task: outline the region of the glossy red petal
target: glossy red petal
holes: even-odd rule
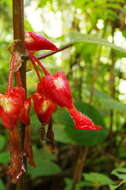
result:
[[[46,124],[48,124],[50,120],[52,114],[56,106],[56,105],[46,98],[38,93],[36,93],[32,95],[32,97],[34,104],[34,109],[37,115],[37,116],[41,123]]]
[[[56,51],[57,49],[57,48],[54,44],[44,37],[39,34],[32,32],[25,32],[25,43],[26,49],[32,51],[45,50],[49,50]]]
[[[8,96],[12,96],[10,97],[14,98],[12,97],[17,98],[23,101],[21,102],[24,102],[26,96],[25,89],[21,87],[14,87],[16,88],[11,88],[9,91]]]
[[[64,107],[71,108],[72,106],[72,97],[70,87],[67,79],[64,73],[65,72],[58,72],[53,75],[48,75],[42,78],[40,83],[38,84],[37,91],[41,94],[42,94],[56,104],[61,105],[59,106]]]
[[[72,107],[74,108],[68,110],[70,114],[73,119],[75,124],[75,128],[78,129],[93,130],[98,130],[102,128],[103,127],[97,126],[95,126],[91,119],[85,115],[84,116],[81,112],[77,111],[75,107]]]

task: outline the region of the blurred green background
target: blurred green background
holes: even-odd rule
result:
[[[88,148],[88,154],[84,166],[81,182],[77,185],[76,190],[113,190],[117,189],[126,190],[126,103],[126,12],[126,1],[124,0],[30,0],[25,0],[25,30],[40,33],[55,43],[59,47],[72,43],[75,45],[63,51],[47,58],[42,61],[47,68],[52,73],[63,70],[66,74],[69,80],[72,91],[73,99],[75,104],[80,111],[91,117],[95,124],[103,126],[103,130],[99,131],[79,131],[74,129],[73,123],[66,110],[58,107],[53,115],[53,125],[57,149],[56,153],[51,153],[48,144],[41,145],[40,124],[33,111],[31,113],[32,141],[35,159],[37,167],[35,168],[28,167],[28,172],[29,190],[39,189],[46,190],[71,190],[73,181],[73,176],[78,153],[80,146]],[[12,13],[12,4],[11,0],[0,0],[0,91],[5,92],[7,85],[7,81],[10,56],[8,47],[13,38]],[[9,160],[7,131],[0,125],[0,190],[16,189],[10,182],[6,174]],[[29,95],[36,91],[37,78],[33,69],[27,73],[27,86]],[[37,55],[45,52],[41,51]]]

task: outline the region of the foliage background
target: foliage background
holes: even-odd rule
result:
[[[57,146],[57,150],[55,154],[51,153],[49,145],[41,143],[40,124],[31,110],[32,124],[32,139],[35,158],[37,166],[35,169],[28,167],[28,173],[29,189],[57,190],[61,189],[66,190],[71,190],[73,181],[72,179],[80,146],[88,147],[88,154],[85,163],[81,181],[76,188],[78,190],[109,190],[120,189],[125,190],[126,186],[126,139],[126,121],[125,116],[126,110],[126,106],[125,102],[126,98],[126,25],[126,0],[68,0],[64,1],[58,0],[25,0],[25,30],[38,32],[44,35],[56,43],[59,47],[73,42],[75,45],[68,49],[47,58],[42,63],[53,73],[60,70],[64,70],[70,82],[74,101],[78,109],[91,117],[95,124],[103,126],[103,130],[99,131],[78,131],[74,129],[72,121],[65,110],[58,107],[53,117],[53,123],[56,142]],[[0,5],[0,91],[4,93],[7,86],[8,67],[10,54],[8,50],[8,46],[12,39],[13,34],[12,23],[12,4],[11,0],[1,0]],[[15,188],[9,181],[6,174],[9,158],[7,139],[7,132],[0,125],[0,190],[11,189]],[[37,80],[33,69],[27,73],[27,78],[28,94],[34,93]]]

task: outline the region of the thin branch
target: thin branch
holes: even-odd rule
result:
[[[61,47],[56,51],[50,51],[41,55],[37,57],[39,59],[43,59],[47,57],[62,51],[73,46],[74,44],[75,43],[72,43],[65,45]]]

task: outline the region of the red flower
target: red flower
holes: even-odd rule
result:
[[[72,97],[70,88],[69,83],[64,73],[65,72],[57,72],[56,74],[52,75],[50,74],[43,77],[38,85],[37,90],[40,94],[44,94],[43,95],[54,103],[59,105],[62,107],[66,107],[71,115],[75,123],[75,128],[80,129],[96,130],[101,129],[101,127],[95,126],[91,120],[89,118],[78,111],[76,109],[73,105],[72,101]]]
[[[32,32],[25,32],[25,45],[27,50],[35,52],[35,51],[42,50],[51,50],[56,51],[57,49],[57,48],[54,44],[44,37],[39,34]]]
[[[25,92],[24,88],[20,87],[16,87],[18,88],[11,88],[6,95],[2,94],[0,94],[0,118],[2,119],[2,123],[4,127],[9,129],[13,129],[15,124],[16,124],[19,118],[21,110],[22,109],[25,97]]]
[[[68,110],[75,123],[75,128],[78,129],[94,130],[98,130],[102,128],[103,127],[97,126],[95,126],[91,119],[88,117],[82,114],[81,112],[77,111],[75,107],[72,107],[74,108]]]
[[[34,104],[34,109],[38,117],[38,118],[42,124],[48,124],[50,120],[52,114],[54,110],[56,105],[55,104],[51,102],[52,101],[48,99],[38,93],[36,93],[32,95],[32,97]]]
[[[41,94],[42,94],[56,104],[60,105],[62,107],[72,108],[72,97],[70,87],[67,79],[64,73],[65,72],[58,72],[53,75],[47,75],[41,79],[41,81],[38,85],[37,91]]]

